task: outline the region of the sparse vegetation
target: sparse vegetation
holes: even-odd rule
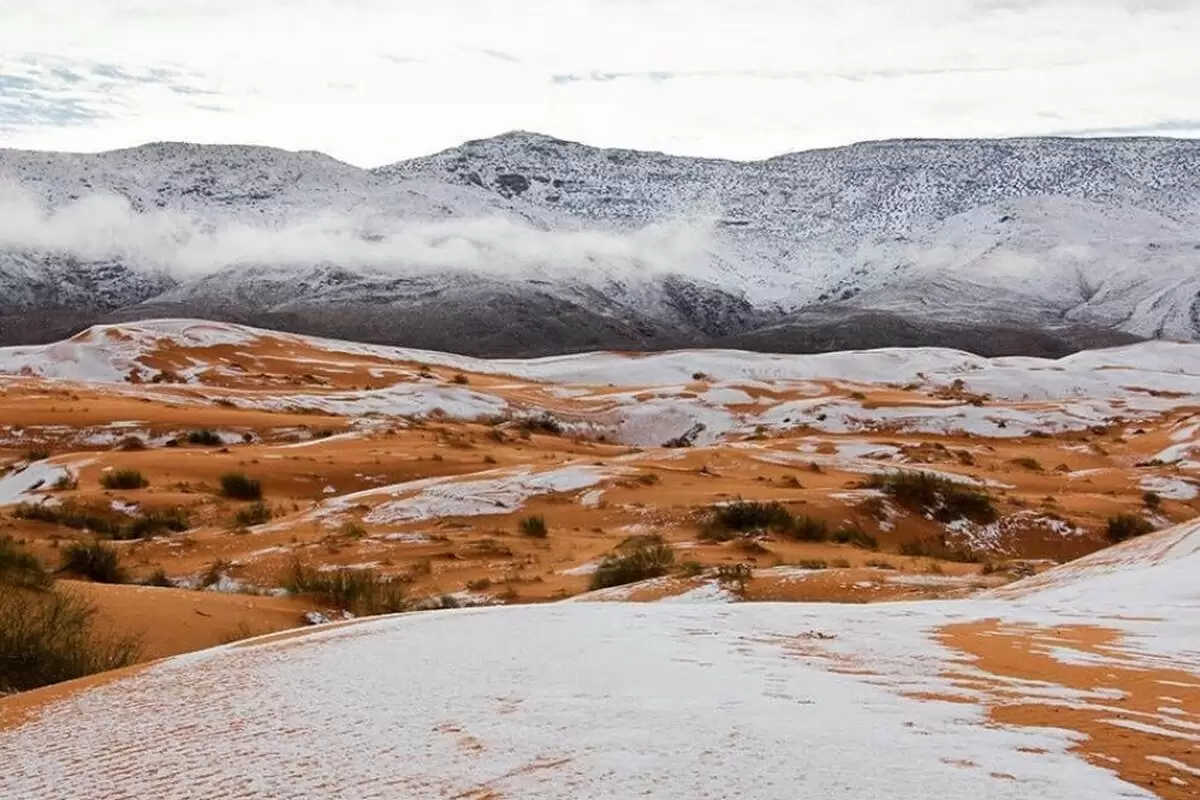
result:
[[[558,436],[562,434],[564,430],[562,423],[553,416],[547,413],[521,418],[515,422],[518,429],[528,434],[540,434]]]
[[[90,542],[74,542],[63,551],[60,571],[69,574],[95,582],[116,584],[125,582],[125,571],[121,565],[118,553],[112,548],[98,541]]]
[[[72,500],[68,500],[57,505],[50,505],[43,503],[22,503],[15,507],[12,513],[15,518],[60,525],[77,530],[85,530],[102,535],[112,535],[120,529],[112,520],[89,509]]]
[[[804,559],[795,563],[794,566],[804,569],[819,570],[823,570],[829,568],[829,564],[826,560],[820,559]]]
[[[220,494],[226,498],[244,501],[257,501],[262,499],[263,495],[261,484],[258,480],[250,478],[243,473],[226,473],[220,477]]]
[[[930,514],[938,521],[946,523],[961,519],[966,519],[979,524],[987,524],[997,520],[998,514],[990,497],[983,492],[961,485],[941,476],[921,471],[898,470],[883,474],[875,474],[866,481],[865,486],[883,491],[902,505],[917,511]]]
[[[113,533],[114,538],[125,539],[138,539],[150,537],[165,531],[180,532],[188,530],[190,526],[188,514],[184,509],[176,507],[166,509],[150,511],[135,517],[126,524]]]
[[[296,559],[287,568],[281,582],[284,588],[293,593],[310,595],[322,602],[340,610],[346,610],[360,616],[365,616],[400,612],[408,609],[407,593],[402,582],[381,575],[374,570],[341,568],[323,572]]]
[[[1144,506],[1152,511],[1156,511],[1161,508],[1162,502],[1160,495],[1153,491],[1145,491],[1142,496]]]
[[[117,469],[102,473],[100,483],[103,488],[110,490],[135,490],[144,488],[149,485],[149,480],[139,471],[135,469]]]
[[[141,451],[146,449],[146,443],[139,436],[125,436],[118,444],[116,448],[117,450],[130,452],[135,451]]]
[[[665,575],[674,567],[675,551],[658,537],[646,537],[631,545],[619,547],[617,551],[605,557],[598,566],[591,579],[590,588],[594,590],[623,585]]]
[[[802,541],[824,541],[829,538],[828,525],[822,520],[802,515],[794,518],[792,525],[784,532],[791,538]]]
[[[708,541],[726,541],[740,534],[763,531],[784,532],[790,529],[795,521],[792,515],[782,504],[776,502],[766,503],[751,501],[738,500],[727,504],[713,507],[710,512],[710,517],[701,530],[700,539]]]
[[[138,639],[128,637],[106,638],[96,633],[93,623],[96,609],[77,594],[49,589],[32,589],[0,585],[0,694],[27,690],[129,665],[141,654]]]
[[[167,588],[175,586],[168,576],[162,566],[158,566],[149,576],[137,582],[142,585]]]
[[[1122,513],[1109,518],[1107,522],[1107,537],[1112,543],[1117,543],[1152,532],[1155,528],[1146,518],[1136,514]]]
[[[254,502],[249,505],[238,510],[235,514],[234,521],[237,526],[242,527],[249,527],[266,523],[272,519],[273,516],[272,509],[260,500]]]
[[[215,432],[209,429],[200,429],[191,431],[187,435],[186,440],[188,444],[203,446],[220,446],[223,442],[222,438]]]
[[[48,588],[52,582],[52,577],[35,556],[20,548],[11,538],[0,538],[0,586],[6,586],[34,590],[40,590]]]
[[[74,474],[70,472],[63,472],[55,481],[52,485],[52,489],[56,491],[70,491],[78,488],[78,481]]]
[[[897,570],[897,567],[892,563],[885,560],[875,559],[865,561],[865,566],[872,568],[883,570]]]
[[[856,525],[843,527],[833,534],[833,541],[840,544],[848,544],[865,550],[879,550],[879,544],[877,538]]]
[[[534,538],[546,538],[548,535],[548,527],[544,517],[541,515],[531,515],[521,519],[518,524],[518,529],[522,535]]]
[[[1010,463],[1014,465],[1033,472],[1042,472],[1043,468],[1040,462],[1036,459],[1024,456],[1012,459]]]
[[[47,459],[51,456],[51,452],[48,447],[40,446],[35,446],[26,451],[25,456],[25,460],[30,462],[41,461]]]

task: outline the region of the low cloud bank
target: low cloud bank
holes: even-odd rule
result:
[[[667,273],[685,273],[697,278],[712,270],[714,247],[712,217],[682,218],[627,231],[593,229],[543,230],[519,218],[501,215],[438,219],[419,219],[391,216],[371,211],[311,216],[276,225],[252,224],[230,218],[201,218],[176,210],[135,211],[124,197],[98,192],[52,210],[18,184],[0,184],[0,251],[47,252],[89,260],[117,259],[147,271],[163,271],[182,279],[200,277],[232,266],[258,264],[309,266],[329,262],[346,268],[398,274],[458,270],[502,276],[548,275],[644,277]]]

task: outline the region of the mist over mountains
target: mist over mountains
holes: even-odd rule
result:
[[[1152,337],[1194,340],[1200,329],[1200,142],[1165,139],[1046,139],[877,142],[746,163],[587,147],[535,134],[512,133],[372,170],[358,169],[318,153],[166,143],[92,155],[0,150],[0,343],[49,341],[93,322],[169,316],[207,317],[334,336],[491,356],[534,355],[599,348],[650,349],[712,345],[795,352],[876,346],[937,344],[981,352],[1056,355],[1076,349]]]

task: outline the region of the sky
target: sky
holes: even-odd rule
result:
[[[1053,135],[1127,135],[1200,136],[1200,0],[519,0],[0,0],[0,147],[93,152],[161,140],[265,145],[322,152],[365,168],[421,155],[510,130],[529,130],[592,144],[741,160],[881,138]]]

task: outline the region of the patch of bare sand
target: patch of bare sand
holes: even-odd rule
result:
[[[1196,729],[1200,719],[1200,675],[1180,670],[1148,668],[1123,649],[1121,632],[1094,626],[1033,627],[990,620],[947,626],[937,636],[942,643],[963,655],[963,663],[975,668],[969,673],[952,672],[947,675],[965,688],[988,695],[989,717],[1000,724],[1063,728],[1077,731],[1087,737],[1073,749],[1095,765],[1113,770],[1123,778],[1169,800],[1197,797]],[[1036,702],[1023,701],[1021,690],[1007,683],[1011,680],[1040,681],[1085,692],[1101,689],[1114,690],[1114,695],[1103,700],[1070,704],[1041,699]],[[1066,659],[1063,650],[1102,659],[1102,663]],[[1164,758],[1189,767],[1191,773],[1151,757]]]

